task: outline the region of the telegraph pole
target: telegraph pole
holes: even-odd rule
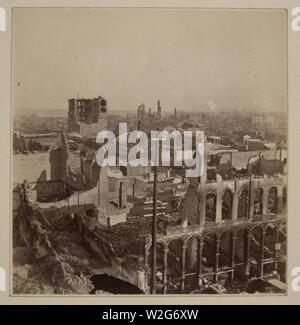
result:
[[[153,169],[154,173],[153,190],[153,210],[152,231],[152,251],[151,280],[150,294],[155,294],[156,292],[156,259],[157,254],[156,249],[156,242],[157,220],[157,170],[159,163],[160,152],[159,151],[160,148],[159,143],[159,137],[154,139],[156,143],[154,154],[154,164]],[[158,159],[158,164],[157,161],[157,157]]]
[[[153,194],[153,211],[152,232],[152,259],[151,278],[151,294],[155,294],[156,292],[156,240],[157,220],[157,166],[154,166],[154,173]]]

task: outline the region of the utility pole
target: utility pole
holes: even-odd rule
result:
[[[101,170],[101,166],[100,169],[99,174],[98,185],[97,183],[98,187],[97,185],[98,189],[97,187],[98,193],[97,193],[98,195],[98,207],[100,207],[101,203],[100,193],[101,187],[100,180]]]
[[[152,231],[152,259],[151,278],[151,294],[155,294],[156,292],[156,240],[157,220],[157,166],[154,166],[154,173],[153,194],[153,210]]]
[[[159,138],[160,137],[152,139],[156,142],[156,145],[154,149],[154,164],[153,169],[154,173],[153,190],[153,210],[152,231],[152,255],[151,276],[151,284],[150,291],[151,295],[156,293],[156,253],[156,242],[157,220],[157,169],[159,164],[160,150],[159,142]],[[157,161],[158,158],[158,163]]]

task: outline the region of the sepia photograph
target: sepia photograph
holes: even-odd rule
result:
[[[287,281],[288,63],[288,13],[283,9],[115,8],[13,8],[11,15],[11,67],[12,71],[11,100],[11,193],[12,197],[11,216],[11,295],[34,295],[48,296],[57,295],[221,295],[225,296],[266,295],[287,295]]]

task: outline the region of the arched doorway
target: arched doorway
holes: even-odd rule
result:
[[[277,188],[275,187],[271,187],[269,191],[268,200],[268,213],[277,213]]]
[[[250,277],[259,275],[260,269],[260,263],[262,258],[261,253],[262,240],[263,232],[262,228],[259,226],[257,226],[252,229],[250,236],[251,240],[250,241],[250,261],[249,259],[250,265]]]
[[[278,270],[278,265],[276,259],[276,246],[278,239],[278,230],[277,226],[273,224],[268,224],[265,230],[264,249],[264,251],[263,256],[265,260],[264,263],[264,274],[271,274],[273,271]]]
[[[232,257],[231,253],[232,247],[232,233],[228,231],[224,231],[226,232],[223,232],[220,238],[220,253],[219,266],[222,268],[227,268],[231,267],[231,261],[232,263],[231,257]]]
[[[168,293],[180,293],[181,271],[182,271],[181,266],[182,268],[182,247],[183,243],[182,240],[177,238],[170,241],[168,245],[169,253],[168,251],[167,261],[168,269],[167,273],[168,275]]]
[[[222,197],[222,220],[226,220],[231,219],[232,209],[232,195],[231,191],[227,189],[224,193]]]
[[[199,252],[200,238],[196,236],[193,236],[188,239],[186,243],[187,249],[186,247],[185,260],[185,289],[188,293],[189,292],[198,287],[198,283],[199,281],[197,275],[198,267],[199,263],[198,260]]]
[[[240,193],[238,201],[238,218],[247,218],[248,214],[248,209],[249,205],[248,198],[248,190],[244,188]]]
[[[277,237],[277,229],[276,225],[271,224],[266,227],[265,238],[264,259],[265,258],[273,258],[275,257],[275,253]]]
[[[249,252],[248,239],[249,232],[246,228],[242,228],[237,231],[236,236],[235,255],[234,259],[235,267],[235,278],[239,280],[242,284],[243,283],[248,273],[248,256]]]
[[[205,235],[203,239],[204,244],[203,249],[203,273],[209,280],[213,281],[213,272],[215,271],[216,265],[216,255],[217,239],[217,235],[214,233],[208,233],[210,234]]]
[[[192,273],[196,273],[197,271],[197,260],[198,252],[199,238],[197,236],[189,238],[186,244],[187,245],[185,258],[186,258],[186,262],[185,264],[186,268],[186,272],[187,274]]]
[[[209,222],[215,222],[216,220],[216,194],[212,192],[211,192],[207,194],[206,199],[206,221]]]
[[[165,246],[160,242],[159,241],[156,245],[156,253],[157,257],[156,262],[156,292],[159,294],[163,294],[163,289],[164,281],[163,277],[164,271],[166,271],[168,276],[168,269],[164,270],[164,250]]]
[[[263,190],[261,189],[256,189],[254,193],[254,201],[253,214],[256,215],[262,215],[263,203],[262,205]]]

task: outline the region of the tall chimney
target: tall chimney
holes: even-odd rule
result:
[[[161,118],[161,111],[160,100],[158,100],[157,105],[157,120],[160,120]]]
[[[127,195],[126,184],[122,182],[120,182],[119,191],[119,208],[121,208],[126,207],[127,203]]]

